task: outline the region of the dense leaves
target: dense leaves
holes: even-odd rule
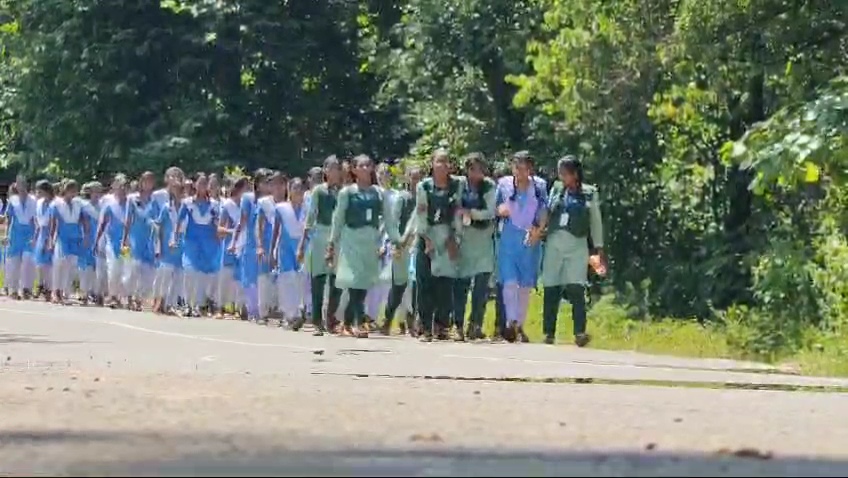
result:
[[[365,152],[377,157],[421,160],[442,145],[457,156],[479,149],[495,161],[518,149],[530,149],[547,168],[565,153],[577,153],[584,159],[589,177],[602,190],[613,286],[635,317],[668,316],[727,321],[740,348],[762,354],[803,346],[808,330],[833,331],[842,327],[848,312],[846,187],[848,108],[848,5],[842,0],[315,0],[213,2],[208,0],[0,0],[0,157],[7,169],[95,178],[118,171],[160,170],[175,162],[190,170],[269,165],[300,173],[326,155]]]

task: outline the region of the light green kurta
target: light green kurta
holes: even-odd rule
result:
[[[326,260],[326,252],[331,230],[331,226],[322,224],[318,221],[319,212],[321,216],[328,215],[332,217],[333,211],[320,211],[321,205],[320,195],[332,194],[329,189],[326,183],[315,186],[312,192],[305,224],[305,235],[307,230],[309,239],[304,255],[304,265],[306,269],[311,276],[318,276],[327,274],[331,274],[335,271],[328,264]],[[335,260],[331,262],[335,264]]]
[[[585,284],[589,281],[587,274],[589,254],[587,237],[576,237],[567,230],[550,228],[546,239],[541,279],[543,287],[562,286],[573,284]],[[584,185],[583,190],[587,197],[587,206],[589,210],[590,224],[590,234],[595,247],[603,247],[603,229],[599,194],[594,186]],[[557,182],[551,192],[550,200],[555,201],[561,197],[557,190],[562,188],[561,182]],[[551,218],[552,222],[558,219],[558,215]]]
[[[457,278],[459,262],[450,259],[446,245],[447,238],[452,234],[461,243],[463,231],[462,218],[456,213],[449,224],[439,224],[431,225],[428,221],[428,213],[429,199],[425,184],[433,184],[433,178],[426,178],[418,185],[416,193],[416,220],[417,234],[421,237],[428,237],[434,246],[431,255],[431,275],[435,277],[444,277]],[[451,176],[450,180],[458,180],[458,187],[452,200],[458,205],[464,192],[464,180],[455,176]],[[433,188],[433,195],[447,195],[450,191]]]
[[[343,188],[338,195],[336,208],[333,215],[331,238],[337,251],[336,278],[336,287],[344,289],[368,289],[379,282],[380,270],[379,242],[382,232],[380,227],[365,226],[354,228],[348,226],[347,219],[348,208],[362,207],[369,211],[369,215],[379,222],[385,221],[389,223],[389,227],[393,227],[391,215],[391,205],[382,190],[375,185],[361,190],[358,185],[352,184]],[[369,206],[359,206],[365,202]],[[378,201],[379,207],[373,204]]]
[[[394,285],[400,285],[407,284],[409,280],[409,260],[410,254],[409,250],[411,246],[401,247],[407,240],[410,235],[415,233],[414,223],[415,213],[415,198],[409,191],[395,191],[392,198],[392,206],[391,211],[393,227],[387,228],[386,232],[394,249],[400,248],[401,252],[397,257],[393,256],[391,263],[391,267],[384,270],[385,277],[380,277],[385,282]],[[402,221],[403,209],[405,201],[412,201],[412,213],[406,222]]]
[[[490,182],[489,189],[484,196],[485,209],[469,209],[471,220],[486,220],[491,222],[486,228],[479,228],[471,226],[463,226],[462,241],[460,247],[458,278],[471,278],[482,273],[493,273],[495,265],[494,230],[495,226],[497,185],[487,177],[485,181]]]

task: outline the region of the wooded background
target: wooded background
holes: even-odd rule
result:
[[[457,156],[478,149],[492,159],[503,159],[509,151],[528,149],[549,165],[565,153],[579,154],[602,193],[613,286],[633,317],[681,317],[737,323],[736,346],[759,355],[802,347],[807,329],[841,334],[848,318],[848,256],[845,175],[848,96],[848,1],[842,0],[160,0],[0,0],[0,159],[7,171],[87,178],[181,164],[186,171],[269,166],[300,174],[329,154],[367,153],[378,158],[423,158],[441,144]]]

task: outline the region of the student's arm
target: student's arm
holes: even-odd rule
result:
[[[279,256],[280,242],[281,237],[280,236],[281,228],[283,221],[282,211],[278,208],[275,212],[275,218],[272,232],[271,249],[271,262],[272,264],[276,263]]]
[[[536,220],[537,218],[537,224],[540,230],[544,230],[547,225],[548,217],[548,199],[547,184],[545,180],[537,177],[532,177],[534,187],[540,189],[540,196]]]
[[[304,231],[297,246],[296,258],[299,263],[302,263],[305,252],[305,245],[310,231],[314,226],[317,221],[319,194],[323,194],[324,190],[318,190],[323,186],[316,186],[312,193],[311,193],[305,221]]]
[[[50,230],[47,249],[52,251],[56,242],[58,231],[58,211],[55,205],[51,204],[50,207]]]
[[[338,193],[336,206],[333,213],[331,231],[329,244],[329,248],[333,249],[338,241],[345,223],[346,212],[349,206],[349,201],[350,187],[345,187]]]
[[[182,225],[184,221],[188,218],[189,212],[188,207],[185,202],[181,202],[176,223],[173,226],[172,237],[170,240],[170,244],[175,248],[181,233]]]
[[[265,228],[265,212],[260,202],[258,202],[257,205],[258,210],[256,211],[257,217],[256,225],[257,227],[257,255],[261,258],[265,255],[264,242],[263,240]]]
[[[590,220],[590,237],[593,244],[599,253],[601,253],[604,247],[603,236],[603,224],[600,203],[601,202],[599,193],[596,189],[592,195],[589,206]]]
[[[123,247],[127,247],[128,243],[128,238],[130,230],[135,220],[136,213],[135,202],[136,201],[127,199],[126,205],[127,204],[124,224],[121,243]]]
[[[6,206],[2,216],[0,216],[0,223],[5,225],[3,238],[1,244],[8,244],[11,225],[9,218],[14,209],[14,208],[10,201]]]
[[[160,258],[164,250],[165,245],[164,228],[163,226],[166,219],[165,215],[168,214],[168,210],[164,208],[160,208],[156,219],[157,227],[154,233],[154,253],[156,258]]]
[[[236,227],[230,247],[229,246],[230,251],[234,252],[237,244],[245,226],[247,224],[250,210],[250,198],[243,195],[240,200],[240,211],[241,215],[239,223]]]
[[[95,240],[95,245],[100,244],[103,235],[109,223],[111,216],[110,208],[107,204],[101,211],[98,223],[98,227]]]

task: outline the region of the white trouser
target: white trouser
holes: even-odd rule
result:
[[[111,247],[107,247],[106,253],[106,257],[108,284],[107,285],[109,295],[115,297],[120,298],[126,296],[124,285],[125,265],[125,259],[117,255],[112,251]]]
[[[217,282],[216,303],[220,306],[227,304],[234,304],[239,305],[243,302],[240,283],[236,280],[234,267],[222,267],[218,274]]]
[[[108,267],[106,257],[95,257],[95,288],[94,293],[101,296],[108,294],[109,288]]]
[[[277,279],[277,296],[279,309],[287,319],[292,319],[299,316],[300,310],[304,303],[306,291],[306,284],[304,274],[298,271],[289,271],[280,273]]]
[[[216,277],[215,275],[187,269],[184,272],[184,292],[185,298],[189,305],[193,307],[199,307],[205,305],[206,300],[210,298],[208,294]]]
[[[160,264],[156,271],[156,276],[154,282],[154,298],[162,299],[167,307],[172,307],[176,306],[177,302],[179,287],[182,277],[182,273],[180,269],[170,264]]]
[[[125,262],[127,269],[125,285],[126,294],[137,299],[147,299],[152,293],[155,271],[152,265],[135,259],[131,259]]]
[[[259,306],[260,317],[267,317],[273,307],[277,305],[277,301],[276,297],[277,293],[274,281],[274,277],[270,274],[260,274],[258,278]]]
[[[41,286],[47,289],[52,289],[52,264],[44,264],[35,266],[37,278]]]
[[[19,257],[6,257],[4,283],[10,292],[16,292],[25,289],[31,289],[35,282],[35,263],[32,255],[28,253],[24,253]]]
[[[54,289],[60,291],[65,297],[73,292],[73,282],[75,274],[77,270],[77,265],[78,257],[74,255],[63,256],[60,254],[55,254],[53,260],[53,283]]]
[[[93,265],[79,270],[79,280],[80,282],[79,287],[81,295],[90,294],[96,294],[97,280],[96,269]]]

